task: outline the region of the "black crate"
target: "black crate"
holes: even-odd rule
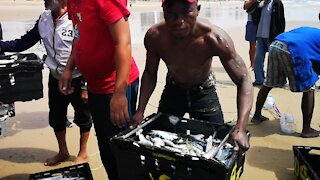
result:
[[[296,179],[299,180],[307,180],[305,179],[312,180],[319,180],[320,174],[320,157],[319,153],[315,154],[310,153],[311,149],[315,151],[320,152],[320,147],[300,146],[293,146],[294,158],[294,174]]]
[[[38,99],[43,97],[42,72],[43,66],[43,62],[36,54],[30,53],[32,54],[22,54],[4,55],[0,55],[0,102],[5,103],[11,103],[17,101],[29,101]]]
[[[214,125],[210,123],[199,120],[181,119],[179,123],[174,126],[169,122],[168,114],[158,114],[154,114],[144,119],[144,120],[139,126],[121,133],[111,139],[111,143],[116,157],[120,179],[124,180],[141,179],[191,179],[189,180],[199,179],[203,180],[210,179],[224,180],[229,179],[235,180],[239,179],[243,171],[245,155],[239,155],[237,151],[233,151],[229,165],[226,165],[216,159],[208,159],[201,157],[196,157],[188,155],[184,155],[165,149],[152,146],[137,145],[136,140],[136,132],[142,128],[144,133],[153,130],[160,130],[184,134],[188,129],[191,134],[203,134],[207,136],[211,135],[217,130],[217,138],[222,139],[228,137],[227,142],[235,146],[235,144],[230,135],[233,129],[233,126],[227,124],[223,125]]]
[[[93,179],[89,164],[87,163],[82,163],[84,164],[80,164],[66,167],[38,173],[32,174],[29,176],[29,180],[39,180],[48,178],[63,179],[68,179],[87,180],[93,180]]]

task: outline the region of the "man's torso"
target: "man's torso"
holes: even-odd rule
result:
[[[171,36],[166,29],[164,25],[160,25],[159,27],[160,34],[155,42],[157,45],[157,53],[159,56],[165,63],[168,69],[168,74],[173,78],[175,82],[184,87],[191,87],[199,84],[205,81],[212,72],[212,66],[211,68],[212,58],[217,54],[214,50],[214,46],[211,39],[214,38],[215,31],[214,33],[209,27],[202,27],[197,31],[197,35],[188,37],[189,38],[181,39],[167,38]]]

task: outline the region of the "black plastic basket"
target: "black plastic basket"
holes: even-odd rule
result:
[[[293,146],[294,158],[294,174],[297,180],[307,180],[305,179],[314,180],[319,180],[320,174],[320,156],[318,152],[318,154],[314,154],[310,153],[312,149],[313,150],[320,152],[320,147],[300,146]]]
[[[4,55],[0,55],[0,102],[5,103],[12,103],[18,101],[29,101],[38,99],[43,97],[42,71],[43,67],[43,61],[35,54],[31,53],[29,54],[22,54]]]
[[[68,179],[87,180],[93,180],[93,179],[89,164],[87,163],[82,163],[84,164],[80,164],[66,167],[38,173],[32,174],[29,176],[29,180],[39,180],[49,178],[51,177],[57,179]]]
[[[112,138],[111,142],[116,158],[120,179],[124,180],[141,179],[193,179],[199,179],[203,180],[210,179],[224,180],[229,179],[239,179],[242,173],[245,159],[245,155],[239,155],[237,151],[233,152],[230,163],[226,165],[216,159],[209,159],[187,155],[183,155],[169,150],[152,146],[144,146],[136,143],[136,132],[141,129],[145,132],[152,130],[160,130],[178,133],[184,133],[188,130],[192,134],[199,134],[210,135],[217,131],[217,137],[220,139],[227,137],[227,142],[234,145],[235,144],[230,135],[233,128],[233,126],[227,124],[223,125],[214,125],[210,123],[199,120],[181,119],[179,123],[174,126],[168,121],[168,115],[159,113],[160,114],[154,114],[148,117],[136,128],[127,130]]]

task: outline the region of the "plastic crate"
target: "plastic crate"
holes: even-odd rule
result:
[[[299,180],[319,180],[320,174],[320,154],[319,156],[320,151],[320,147],[300,146],[293,146],[294,158],[294,174],[296,179]],[[311,150],[317,151],[319,153],[315,154],[311,153]]]
[[[65,179],[84,180],[93,180],[93,179],[89,164],[87,163],[82,163],[84,164],[80,164],[66,167],[38,173],[32,174],[29,176],[29,180],[33,180],[52,179]]]
[[[22,54],[4,55],[0,55],[0,102],[5,103],[10,103],[18,101],[29,101],[38,99],[43,97],[42,72],[43,66],[43,62],[36,54],[31,53],[29,54]]]
[[[231,156],[229,163],[226,165],[216,159],[208,159],[198,156],[184,155],[165,149],[152,146],[146,146],[136,143],[137,138],[135,133],[142,129],[144,133],[153,130],[160,130],[184,134],[188,130],[192,134],[203,134],[207,136],[211,135],[216,131],[216,137],[220,139],[227,138],[228,143],[235,145],[230,135],[233,128],[233,126],[227,124],[223,125],[214,125],[210,123],[199,120],[193,120],[181,118],[178,124],[173,126],[169,121],[168,114],[154,114],[144,119],[144,121],[138,126],[123,132],[111,139],[111,143],[116,157],[120,179],[124,180],[147,179],[199,179],[203,180],[210,179],[223,180],[230,179],[235,180],[239,179],[243,171],[245,155],[239,155],[237,151],[234,151]]]

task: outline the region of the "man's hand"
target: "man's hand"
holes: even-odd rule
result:
[[[72,75],[72,71],[71,71],[67,69],[65,69],[59,81],[59,89],[62,94],[67,95],[72,94],[74,92],[74,88],[72,86],[71,88]]]
[[[128,111],[128,104],[127,99],[125,94],[122,94],[114,93],[110,101],[110,111],[111,121],[113,124],[114,125],[119,127],[120,128],[124,127],[126,123],[126,121],[129,122],[130,120],[129,114]]]
[[[84,104],[87,104],[88,100],[88,94],[87,90],[83,90],[82,88],[81,93],[81,98]]]
[[[144,113],[141,111],[137,110],[137,112],[133,115],[132,120],[133,123],[135,124],[139,124],[144,118]]]
[[[235,141],[239,147],[239,153],[242,154],[248,150],[250,146],[249,142],[249,138],[246,132],[246,131],[241,130],[237,129],[234,129],[236,130],[232,133],[232,137]]]

